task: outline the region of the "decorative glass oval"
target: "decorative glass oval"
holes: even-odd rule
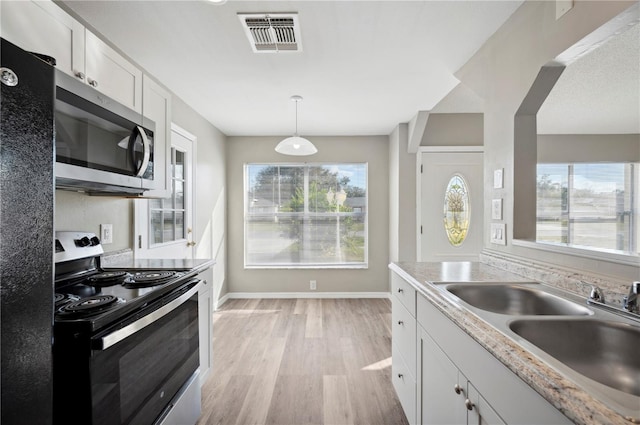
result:
[[[458,246],[462,244],[466,238],[468,232],[470,219],[470,203],[468,190],[468,186],[461,175],[456,174],[450,180],[445,191],[444,208],[444,226],[449,242],[454,246]]]

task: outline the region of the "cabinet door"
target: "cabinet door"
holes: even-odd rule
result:
[[[473,404],[472,410],[468,410],[468,425],[506,425],[502,419],[478,392],[469,381],[467,385],[468,389],[468,398]]]
[[[91,85],[101,92],[130,108],[138,112],[142,112],[142,71],[129,62],[90,31],[86,31],[85,39],[86,49],[85,67],[87,83]]]
[[[143,116],[153,121],[155,125],[154,140],[154,187],[152,191],[146,193],[147,196],[165,198],[171,194],[169,190],[171,183],[170,167],[171,143],[169,137],[171,133],[171,93],[158,84],[147,75],[143,75]]]
[[[68,74],[74,76],[78,73],[84,73],[84,38],[85,28],[78,22],[51,1],[1,1],[0,6],[1,10],[0,14],[1,18],[0,30],[2,37],[25,50],[47,55],[55,58],[57,63],[56,67]]]
[[[203,284],[200,290],[198,306],[199,310],[199,347],[200,351],[199,355],[200,361],[200,385],[203,385],[207,378],[212,366],[212,295],[211,284],[209,280],[203,280]]]
[[[420,373],[418,385],[421,389],[420,407],[418,411],[420,418],[420,423],[426,425],[459,425],[467,423],[467,415],[464,403],[465,397],[464,390],[467,382],[459,383],[460,374],[457,368],[438,346],[423,328],[419,327],[420,336],[419,343],[419,351]]]

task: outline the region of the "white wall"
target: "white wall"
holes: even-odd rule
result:
[[[492,187],[494,169],[505,168],[505,188],[496,190],[487,190],[485,194],[485,216],[490,217],[491,198],[502,197],[508,240],[507,247],[489,244],[488,226],[485,226],[485,249],[492,250],[582,270],[617,276],[627,279],[638,279],[637,267],[542,251],[512,244],[514,218],[514,176],[519,173],[535,171],[536,151],[527,152],[526,148],[516,152],[514,140],[514,116],[543,65],[634,3],[630,2],[576,0],[572,9],[559,20],[555,18],[555,2],[538,1],[526,1],[509,19],[456,74],[461,81],[484,99],[485,187]],[[526,165],[515,170],[516,160]]]
[[[299,158],[280,155],[273,150],[282,137],[229,137],[226,151],[227,183],[227,227],[228,237],[227,277],[229,292],[309,292],[309,280],[317,280],[317,292],[389,292],[388,264],[389,254],[389,152],[387,136],[362,136],[358,137],[308,137],[318,147],[318,153],[312,156]],[[298,162],[368,162],[369,269],[244,269],[243,245],[244,237],[243,215],[244,207],[243,167],[245,163],[264,162],[269,163]]]

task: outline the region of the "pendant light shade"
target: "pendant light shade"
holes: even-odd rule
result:
[[[311,155],[317,153],[317,148],[308,140],[302,137],[298,136],[297,119],[297,108],[298,102],[302,100],[302,96],[291,96],[291,100],[296,102],[296,116],[295,120],[296,124],[294,135],[283,140],[276,146],[275,151],[279,153],[287,155],[302,156]]]

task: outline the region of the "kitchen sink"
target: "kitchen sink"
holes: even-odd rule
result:
[[[572,369],[593,380],[622,392],[640,397],[640,357],[637,352],[640,345],[640,326],[625,323],[601,320],[579,319],[540,319],[516,319],[508,325],[513,332]]]
[[[590,309],[586,307],[552,294],[540,288],[539,284],[471,283],[466,284],[457,283],[444,286],[446,290],[468,304],[479,309],[506,315],[557,315],[584,316],[592,314]]]

